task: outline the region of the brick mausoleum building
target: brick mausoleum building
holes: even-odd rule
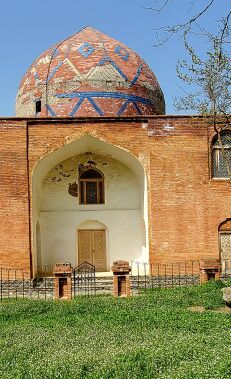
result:
[[[231,203],[230,182],[221,150],[212,126],[201,117],[165,115],[164,97],[155,75],[136,53],[121,43],[90,27],[86,28],[49,49],[34,61],[21,81],[16,100],[16,118],[0,118],[1,146],[0,152],[1,196],[1,217],[0,264],[7,267],[30,269],[33,274],[44,265],[52,265],[58,262],[70,262],[74,267],[84,260],[94,264],[98,272],[109,271],[113,261],[119,260],[149,262],[170,262],[214,258],[231,258]],[[231,131],[224,131],[222,137],[225,151],[231,163]]]

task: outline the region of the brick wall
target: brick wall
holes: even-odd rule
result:
[[[87,119],[74,119],[28,120],[29,138],[29,154],[30,188],[33,170],[40,159],[56,149],[88,133],[106,142],[125,149],[138,158],[144,167],[147,175],[149,195],[149,223],[150,257],[151,261],[160,262],[189,259],[195,259],[212,256],[217,259],[219,251],[218,226],[223,221],[231,216],[231,205],[230,182],[212,179],[210,173],[210,144],[213,134],[213,129],[205,124],[201,118],[185,117],[156,116],[147,118]],[[1,121],[0,134],[2,143],[0,152],[1,160],[0,172],[1,176],[1,185],[0,189],[2,202],[1,215],[2,222],[0,246],[1,260],[4,264],[28,267],[29,261],[29,239],[27,182],[26,139],[26,126],[25,122],[14,120]]]
[[[211,150],[211,141],[214,134],[212,127],[205,124],[201,118],[183,117],[160,117],[150,120],[148,129],[151,160],[150,176],[151,180],[151,208],[150,223],[152,236],[151,241],[151,258],[160,262],[172,261],[186,259],[196,259],[208,256],[218,258],[219,250],[218,228],[220,223],[231,215],[231,199],[230,182],[211,179]]]
[[[27,143],[26,123],[22,121],[7,120],[9,121],[0,120],[0,196],[1,200],[0,215],[1,219],[0,238],[0,263],[5,266],[12,267],[21,267],[28,271],[30,266],[29,249],[29,220],[27,166],[27,151],[26,147]]]

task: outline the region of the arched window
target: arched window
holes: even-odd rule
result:
[[[81,172],[79,176],[80,198],[80,204],[100,204],[104,203],[104,178],[102,173],[98,170],[94,168],[90,167],[85,169]]]
[[[231,132],[227,131],[221,133],[222,148],[218,137],[215,138],[213,142],[212,151],[212,176],[216,178],[229,178],[228,170],[227,165],[229,166],[229,170],[231,170]]]

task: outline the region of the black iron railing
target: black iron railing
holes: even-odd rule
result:
[[[167,264],[155,264],[143,263],[135,261],[131,261],[131,275],[132,289],[133,293],[138,293],[145,290],[153,288],[164,287],[172,287],[186,285],[192,285],[199,284],[200,279],[199,276],[200,272],[200,268],[199,261],[176,262]]]
[[[73,285],[72,285],[74,297],[80,295],[88,296],[97,294],[96,293],[96,281],[95,270],[95,266],[87,262],[84,262],[78,266],[74,268],[73,273]]]
[[[131,272],[130,276],[132,293],[137,294],[141,293],[149,289],[162,288],[162,287],[189,286],[199,284],[200,280],[200,261],[195,261],[177,262],[165,264],[152,264],[133,261],[131,263]],[[25,298],[50,300],[54,299],[54,286],[53,265],[47,265],[34,270],[34,274],[35,278],[32,279],[29,272],[19,269],[15,269],[0,267],[0,300]],[[99,277],[96,272],[95,267],[87,262],[85,262],[74,268],[72,278],[72,298],[80,295],[87,296],[98,294],[113,294],[113,278],[112,273]],[[225,280],[231,277],[231,260],[222,260],[221,269],[221,279]]]
[[[54,283],[53,276],[46,275],[42,277],[38,277],[38,276],[31,280],[30,272],[20,269],[16,269],[6,268],[0,267],[0,299],[2,300],[7,298],[10,299],[28,298],[35,299],[53,299],[54,287]],[[44,273],[47,268],[43,267]]]

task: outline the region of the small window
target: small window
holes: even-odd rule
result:
[[[37,100],[35,103],[35,105],[36,111],[35,109],[36,113],[36,114],[41,112],[41,100]]]
[[[102,173],[98,170],[91,167],[86,169],[85,169],[81,172],[79,177],[80,187],[80,204],[100,204],[104,203],[104,178]]]
[[[222,147],[218,137],[215,138],[213,142],[212,151],[212,176],[215,178],[229,178],[229,171],[231,171],[231,132],[227,131],[221,133],[221,137]]]

